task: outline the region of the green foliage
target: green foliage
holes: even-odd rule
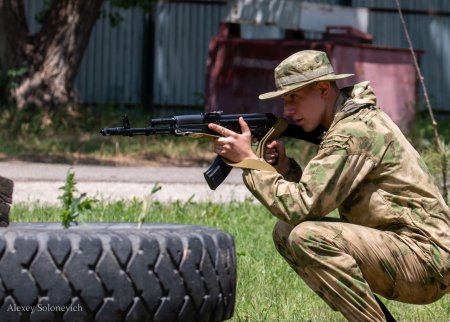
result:
[[[43,9],[35,15],[35,19],[38,23],[43,24],[47,18],[49,12],[52,4],[53,0],[44,0],[43,3]]]
[[[17,79],[22,76],[27,72],[27,69],[25,68],[19,68],[15,69],[11,69],[7,71],[6,79],[4,81],[5,87],[9,89],[13,89],[18,87],[19,83],[18,85]]]
[[[109,0],[110,8],[102,10],[101,14],[101,18],[109,20],[110,25],[113,27],[120,25],[124,20],[124,19],[121,13],[118,9],[129,9],[135,7],[139,7],[148,13],[151,9],[152,3],[156,2],[156,0]]]
[[[0,74],[0,104],[6,104],[8,100],[9,95],[9,91],[12,89],[17,88],[18,84],[18,79],[22,76],[27,72],[27,68],[18,68],[16,69],[11,69],[7,71],[5,75]]]
[[[444,188],[444,182],[445,180],[448,188],[450,177],[449,171],[450,167],[450,114],[439,113],[435,115],[438,125],[438,130],[443,151],[437,148],[434,135],[434,129],[429,115],[425,111],[418,114],[415,126],[411,138],[413,145],[417,148],[433,176],[437,185],[440,187],[445,199],[449,202],[448,193]]]
[[[64,186],[60,188],[63,192],[61,196],[58,197],[62,203],[61,218],[62,224],[64,228],[68,228],[72,224],[78,224],[78,220],[80,216],[91,210],[93,205],[97,200],[95,199],[87,198],[86,193],[82,193],[77,196],[78,191],[76,187],[75,174],[73,170],[69,169],[67,173],[66,180]]]
[[[102,10],[100,16],[103,19],[107,19],[112,27],[116,27],[120,25],[124,20],[123,16],[117,11],[110,11]]]
[[[117,9],[129,9],[133,7],[141,7],[144,11],[148,11],[151,9],[151,5],[157,0],[109,0],[110,6],[110,10],[103,9],[100,15],[100,18],[108,19],[110,23],[113,27],[117,26],[125,20]],[[46,21],[53,2],[53,0],[43,0],[43,6],[42,10],[38,12],[35,16],[35,20],[42,25]]]
[[[156,0],[109,0],[111,6],[126,9],[128,9],[132,7],[139,7],[147,11],[151,9],[152,4],[156,2]]]
[[[29,109],[19,110],[5,106],[0,112],[0,154],[20,159],[65,162],[96,162],[100,164],[154,163],[162,163],[176,165],[207,165],[214,157],[211,147],[211,141],[207,139],[195,139],[184,137],[174,137],[167,135],[144,137],[103,137],[99,132],[102,127],[109,126],[121,126],[120,115],[129,114],[132,126],[138,127],[148,125],[147,120],[154,116],[150,115],[138,107],[130,108],[111,106],[92,107],[88,106],[71,106],[65,109],[58,109],[50,112],[46,111]]]
[[[152,205],[153,201],[154,201],[153,198],[156,193],[162,189],[161,185],[157,182],[158,183],[155,183],[149,194],[145,196],[142,205],[141,215],[140,213],[139,218],[138,228],[140,228],[145,221],[146,216],[148,207]]]

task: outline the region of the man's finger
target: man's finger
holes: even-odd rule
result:
[[[214,123],[209,123],[208,126],[208,128],[220,134],[221,135],[226,137],[234,134],[236,133],[226,128]]]
[[[251,134],[251,131],[248,125],[244,120],[243,117],[239,117],[239,123],[241,127],[241,130],[242,134],[247,133]]]
[[[274,149],[275,148],[276,150],[277,145],[277,141],[275,140],[273,140],[267,144],[266,147],[266,148],[270,149]]]

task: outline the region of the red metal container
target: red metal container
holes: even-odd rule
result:
[[[356,33],[350,29],[331,27],[340,32],[335,36],[330,33],[325,34],[324,40],[316,41],[300,39],[266,40],[259,40],[239,39],[237,25],[222,24],[218,37],[214,37],[210,40],[207,67],[206,92],[205,110],[210,111],[221,110],[225,113],[271,112],[277,115],[282,115],[283,107],[281,99],[276,99],[260,101],[258,95],[275,89],[273,74],[274,68],[286,57],[298,51],[308,49],[322,50],[327,52],[337,73],[354,73],[356,76],[337,82],[340,87],[363,81],[369,80],[378,98],[378,104],[399,126],[404,132],[408,132],[415,120],[415,107],[417,99],[417,77],[410,50],[370,45],[371,35]],[[350,37],[345,37],[345,33],[349,33]]]

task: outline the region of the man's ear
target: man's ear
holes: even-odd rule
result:
[[[331,83],[327,81],[319,81],[316,86],[319,90],[322,96],[325,97],[329,95],[331,88]]]

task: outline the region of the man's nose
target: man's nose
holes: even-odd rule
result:
[[[286,117],[291,117],[295,114],[295,110],[294,106],[288,103],[285,103],[284,106],[283,115]]]

